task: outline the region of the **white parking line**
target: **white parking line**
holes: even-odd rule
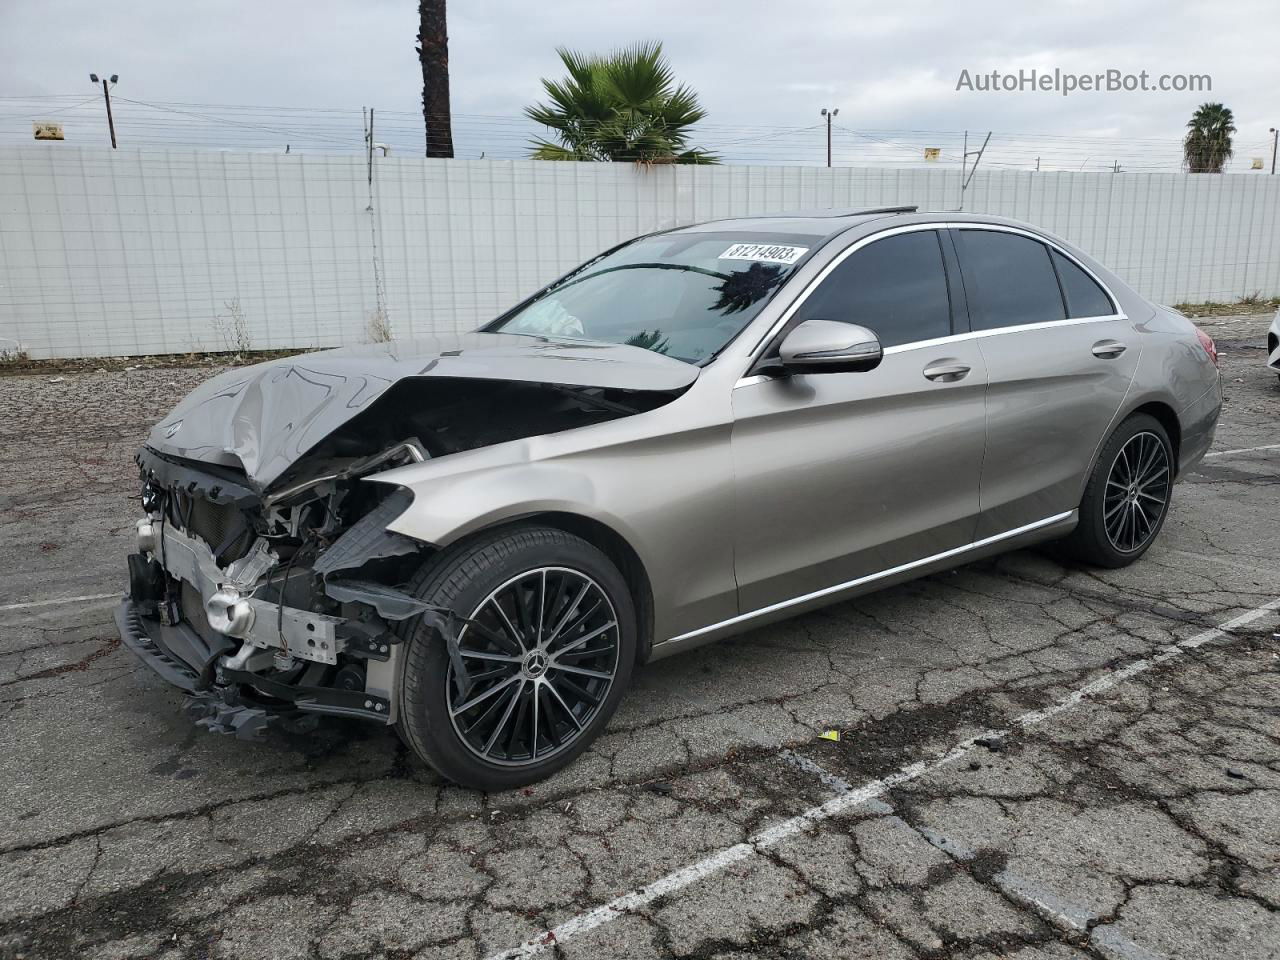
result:
[[[1280,608],[1280,597],[1190,638],[1170,644],[1158,653],[1108,672],[1043,709],[1027,712],[1015,718],[1010,728],[981,732],[956,744],[943,755],[911,764],[889,775],[850,790],[760,832],[743,842],[722,850],[570,920],[505,952],[492,955],[488,960],[516,960],[537,955],[555,944],[587,933],[657,899],[683,889],[759,852],[794,836],[808,828],[854,808],[897,787],[960,760],[974,750],[978,741],[1004,740],[1023,728],[1031,727],[1072,709],[1088,698],[1109,691],[1120,684],[1206,644],[1236,628],[1252,622]]]
[[[1214,452],[1206,453],[1203,459],[1230,456],[1253,452],[1277,449],[1280,449],[1280,443],[1272,444]]]
[[[52,606],[61,604],[94,601],[120,598],[122,594],[118,591],[113,593],[54,598],[35,601],[30,601],[0,605],[0,611],[4,611]]]
[[[850,783],[837,775],[827,770],[815,761],[810,758],[797,753],[789,749],[783,749],[779,755],[780,759],[815,777],[825,786],[837,793],[844,793],[853,789]]]
[[[1174,548],[1165,548],[1165,552],[1181,555],[1201,562],[1208,561],[1237,569],[1266,575],[1275,576],[1276,571],[1274,567],[1263,566],[1259,563],[1251,563],[1224,556],[1217,556]],[[1276,562],[1280,565],[1280,556]]]

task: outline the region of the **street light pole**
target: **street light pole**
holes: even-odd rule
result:
[[[832,165],[832,118],[839,113],[838,108],[827,110],[829,109],[825,107],[821,109],[821,115],[826,118],[827,148],[827,166],[829,169]]]
[[[116,150],[117,144],[110,98],[110,86],[115,85],[118,80],[118,75],[112,74],[109,79],[105,77],[101,80],[112,148]],[[96,73],[90,73],[91,83],[97,84],[99,79]]]
[[[1280,138],[1280,130],[1274,127],[1269,129],[1269,131],[1273,137],[1273,146],[1271,170],[1271,175],[1276,174],[1277,142],[1278,138]]]

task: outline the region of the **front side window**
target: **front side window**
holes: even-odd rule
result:
[[[993,231],[962,229],[955,232],[958,253],[969,301],[973,330],[982,330],[1062,320],[1066,318],[1062,296],[1047,246],[1039,242],[1017,234]]]
[[[1052,255],[1067,303],[1068,316],[1072,318],[1086,318],[1112,315],[1115,311],[1110,299],[1098,284],[1076,264],[1055,250]]]
[[[543,290],[532,301],[485,327],[487,331],[566,339],[600,341],[638,346],[691,363],[705,363],[742,331],[819,242],[811,236],[729,231],[663,234],[639,239],[595,260]]]
[[[900,234],[875,241],[852,254],[838,266],[803,303],[796,313],[800,320],[825,319],[861,325],[873,331],[885,347],[948,336],[952,332],[946,275],[937,231],[926,230]]]

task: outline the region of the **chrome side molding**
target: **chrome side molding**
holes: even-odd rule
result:
[[[835,594],[953,557],[958,557],[984,547],[1072,519],[1077,513],[1076,509],[1045,518],[1023,526],[927,557],[916,560],[793,598],[775,603],[674,637],[655,645],[655,650],[667,644],[687,641],[700,636],[794,606]]]

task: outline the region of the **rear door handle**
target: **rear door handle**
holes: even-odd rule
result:
[[[924,377],[932,381],[941,382],[954,382],[963,379],[970,371],[971,367],[953,360],[941,360],[930,364],[924,368],[923,373]]]
[[[1125,344],[1115,340],[1102,340],[1095,343],[1092,347],[1092,352],[1094,356],[1104,359],[1113,359],[1118,357],[1124,353],[1127,348]]]

